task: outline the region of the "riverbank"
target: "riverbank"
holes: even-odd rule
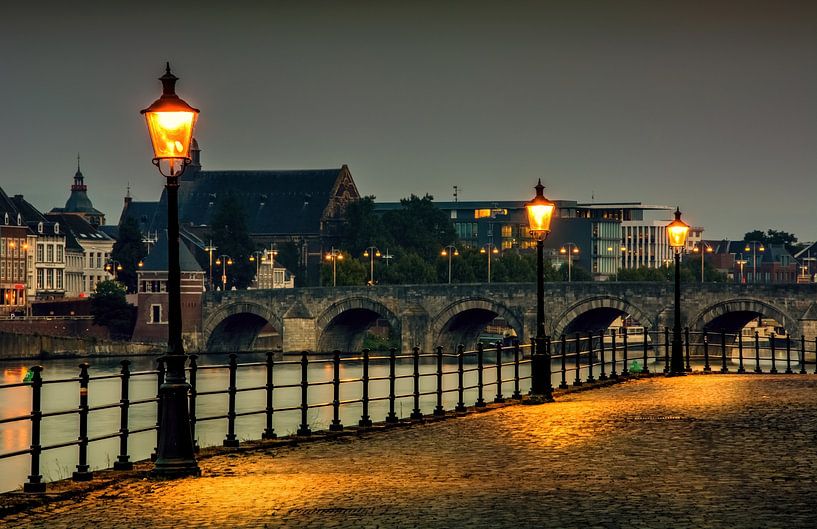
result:
[[[165,348],[164,344],[131,342],[107,340],[91,337],[52,336],[37,334],[25,334],[0,332],[0,361],[9,360],[32,359],[110,357],[146,355],[155,355],[164,352]]]

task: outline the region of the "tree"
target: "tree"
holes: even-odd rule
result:
[[[433,197],[427,194],[422,198],[412,194],[409,198],[401,200],[401,209],[389,211],[384,214],[382,220],[383,225],[389,234],[390,240],[400,241],[402,248],[409,252],[413,252],[429,262],[437,258],[442,247],[458,240],[453,224],[447,214],[433,205]]]
[[[91,311],[95,324],[108,328],[110,334],[113,339],[127,340],[131,337],[136,318],[136,308],[126,301],[126,287],[117,281],[107,280],[97,284],[95,291],[91,296]]]
[[[118,261],[123,269],[115,273],[117,280],[126,286],[128,292],[136,292],[138,263],[143,259],[147,253],[146,247],[142,239],[142,235],[137,222],[134,218],[129,216],[125,220],[119,228],[119,236],[112,249],[111,258],[112,261]]]
[[[437,273],[433,265],[415,253],[411,252],[405,252],[395,258],[396,262],[388,267],[381,267],[381,281],[385,284],[421,284],[434,283],[437,279]]]
[[[227,267],[228,289],[232,286],[239,288],[246,288],[251,282],[255,274],[255,265],[249,261],[249,257],[256,248],[249,235],[245,213],[238,199],[231,193],[220,202],[211,217],[209,237],[217,248],[218,255],[229,255],[233,261],[233,265]],[[221,273],[221,266],[214,268],[214,274],[216,269]]]
[[[365,285],[368,279],[368,267],[358,260],[353,258],[348,253],[342,252],[343,258],[336,261],[336,286],[358,286]],[[333,286],[333,264],[331,260],[323,260],[323,265],[321,268],[321,274],[322,284],[326,286]]]
[[[341,230],[340,242],[342,249],[358,256],[369,246],[373,245],[385,247],[393,244],[393,239],[385,228],[382,218],[374,210],[374,196],[366,196],[357,201],[351,203],[346,206],[344,221]]]
[[[756,241],[766,245],[784,245],[786,249],[789,253],[794,254],[805,246],[802,244],[798,244],[798,238],[792,233],[780,230],[768,229],[765,233],[760,230],[755,230],[748,232],[744,235],[744,242]]]

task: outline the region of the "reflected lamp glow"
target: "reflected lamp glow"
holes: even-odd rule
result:
[[[681,213],[679,208],[677,208],[675,214],[675,219],[666,227],[669,244],[674,249],[679,250],[685,247],[686,241],[690,226],[681,220]]]
[[[539,183],[535,186],[536,194],[534,198],[525,204],[528,216],[529,230],[532,235],[537,239],[546,238],[550,231],[550,226],[553,213],[555,209],[555,204],[547,199],[543,194],[544,187],[539,179]]]

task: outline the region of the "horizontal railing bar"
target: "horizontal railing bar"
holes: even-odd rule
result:
[[[88,438],[89,443],[103,440],[108,439],[119,437],[121,436],[121,432],[113,432],[115,433],[111,433],[97,436]]]
[[[43,451],[61,448],[77,445],[81,442],[77,438],[77,440],[68,441],[51,445],[42,446],[41,451]]]
[[[2,459],[19,456],[22,455],[31,454],[31,450],[32,449],[28,448],[26,449],[22,449],[17,451],[4,453],[0,454],[0,459]]]
[[[118,379],[122,378],[120,372],[115,374],[101,375],[97,375],[91,376],[87,379],[90,381],[94,381],[110,379]]]
[[[42,418],[52,417],[71,414],[75,413],[79,413],[80,409],[76,408],[77,409],[64,410],[53,412],[45,412],[41,414]]]
[[[325,403],[311,404],[307,405],[307,409],[320,408],[330,406],[334,405],[333,404],[332,402],[327,402]]]
[[[27,415],[18,416],[0,419],[0,424],[8,423],[25,420],[30,420],[32,417],[31,413]]]
[[[223,390],[219,390],[197,391],[196,393],[197,397],[200,396],[214,395],[221,394],[227,394],[229,393],[229,389],[221,389]]]
[[[266,389],[266,386],[252,386],[254,387],[236,388],[235,392],[236,390],[237,394],[239,392],[246,392],[264,390]]]
[[[14,383],[4,384],[0,385],[0,389],[8,389],[18,387],[29,386],[32,384],[29,382],[17,382],[19,383]]]
[[[156,397],[150,397],[148,398],[133,400],[129,401],[130,406],[141,404],[156,402],[160,400]]]
[[[107,409],[116,408],[120,408],[122,404],[119,402],[115,402],[117,403],[112,403],[90,407],[88,409],[89,413],[91,411],[97,411]]]
[[[228,415],[225,414],[223,415],[208,416],[202,417],[198,417],[196,418],[196,422],[203,422],[213,420],[223,419],[227,419]]]
[[[68,383],[72,383],[79,382],[79,378],[78,377],[76,378],[57,379],[49,380],[42,380],[42,384],[45,385],[51,384]]]
[[[239,412],[236,412],[235,415],[237,417],[255,415],[264,413],[267,411],[264,409],[260,410],[252,411]]]
[[[156,430],[157,429],[156,425],[151,425],[153,426],[148,426],[135,429],[129,429],[129,435],[133,435],[139,433]]]

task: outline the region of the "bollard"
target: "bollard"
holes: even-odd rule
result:
[[[648,331],[646,327],[644,327],[643,332],[643,359],[642,374],[649,374],[648,359],[648,347],[649,335]]]
[[[738,331],[738,344],[739,360],[739,364],[738,373],[745,373],[744,364],[743,348],[742,331]]]
[[[664,373],[668,373],[670,370],[670,351],[669,347],[670,341],[669,328],[665,326],[664,333],[664,342],[665,358],[665,362]]]
[[[704,330],[703,335],[703,343],[705,364],[704,369],[704,373],[711,373],[711,369],[709,355],[709,341],[708,332]]]
[[[457,353],[458,361],[458,402],[455,408],[455,412],[461,413],[466,411],[466,407],[464,403],[464,344],[459,344]]]
[[[616,362],[616,330],[611,328],[611,368],[610,379],[617,379],[618,377]]]
[[[30,447],[31,459],[30,474],[23,486],[24,493],[42,493],[46,491],[46,486],[42,479],[40,472],[40,458],[42,447],[40,443],[42,414],[41,404],[42,386],[42,366],[37,365],[30,368],[33,374],[31,383],[32,391],[31,434],[31,443]]]
[[[580,354],[580,335],[577,331],[574,338],[575,352],[575,379],[572,386],[580,386],[583,384],[580,373],[581,369]]]
[[[132,470],[133,464],[129,459],[128,450],[129,420],[128,421],[129,407],[129,387],[130,371],[129,367],[131,362],[127,360],[120,361],[121,368],[120,411],[120,448],[118,457],[113,466],[114,470]]]
[[[600,381],[609,379],[606,373],[605,360],[604,330],[599,330],[600,346],[600,372],[599,379]],[[591,339],[591,345],[592,343],[592,332],[590,333]]]
[[[332,403],[333,413],[333,418],[329,426],[329,431],[343,431],[343,426],[339,418],[340,396],[340,350],[333,350],[333,378],[332,382],[333,390],[333,399]]]
[[[389,410],[385,420],[386,423],[390,424],[394,424],[398,422],[398,418],[395,412],[395,400],[396,364],[396,350],[393,346],[389,351]]]
[[[791,343],[790,336],[787,331],[786,336],[786,367],[785,374],[793,374],[791,366]]]
[[[157,360],[157,394],[156,398],[157,404],[156,440],[156,446],[150,456],[151,461],[156,461],[158,454],[158,448],[162,410],[161,391],[161,387],[164,383],[165,375],[165,366],[164,357],[159,357]]]
[[[193,440],[193,444],[194,452],[199,452],[200,448],[195,433],[196,425],[197,421],[196,414],[197,388],[197,361],[198,355],[194,354],[188,355],[190,362],[190,389],[188,394],[189,408],[189,415],[191,431],[191,436]]]
[[[726,335],[725,331],[721,331],[721,350],[722,366],[720,372],[723,373],[728,373],[727,361],[726,344]]]
[[[754,372],[757,373],[763,373],[760,362],[760,354],[759,337],[759,333],[756,331],[754,334],[754,338],[755,358],[756,366]]]
[[[419,346],[414,346],[412,351],[413,353],[413,401],[414,405],[413,410],[410,416],[411,420],[423,420],[423,414],[420,408],[420,395],[419,382],[420,378],[419,369]]]
[[[690,332],[689,327],[684,327],[685,352],[685,372],[689,373],[693,371],[692,370],[690,360]]]
[[[495,403],[501,403],[505,402],[502,392],[502,346],[501,342],[496,342],[496,389],[497,391],[494,400]]]
[[[559,389],[566,389],[568,386],[566,379],[566,338],[563,333],[560,338],[561,354],[561,381],[559,385]]]
[[[360,428],[368,428],[372,426],[372,421],[369,415],[369,349],[363,349],[362,353],[363,355],[362,392],[362,415],[358,424]]]
[[[226,436],[223,442],[223,446],[228,447],[239,447],[239,442],[235,433],[235,423],[236,413],[235,409],[236,389],[237,363],[237,355],[234,353],[230,353],[228,366],[229,374],[228,397],[228,411],[227,415],[228,423],[228,428]]]
[[[629,369],[628,365],[629,361],[628,356],[628,335],[625,328],[623,332],[620,329],[622,340],[623,362],[622,375],[625,376],[629,375]]]
[[[593,336],[592,330],[591,332],[588,332],[588,363],[587,361],[588,369],[588,376],[586,381],[589,383],[595,382],[595,378],[593,374],[594,357]]]
[[[777,374],[778,372],[776,368],[776,347],[775,340],[776,336],[774,332],[771,332],[769,338],[770,347],[771,353],[771,368],[769,372],[771,374]]]
[[[445,415],[443,404],[443,349],[441,345],[436,348],[436,379],[437,383],[436,396],[437,402],[432,415],[439,417]]]
[[[308,355],[306,351],[303,351],[301,357],[301,402],[300,404],[301,420],[299,427],[296,434],[300,436],[308,436],[312,433],[309,427],[308,422]]]
[[[520,354],[520,345],[518,340],[514,340],[513,344],[514,350],[514,392],[512,396],[513,399],[521,399],[520,382],[519,368]]]
[[[273,424],[273,417],[274,409],[273,405],[274,383],[274,359],[272,351],[266,351],[266,372],[265,395],[266,399],[265,410],[265,428],[262,434],[262,439],[275,439],[277,436],[274,431]]]
[[[800,369],[799,374],[807,374],[806,366],[805,361],[805,336],[801,334],[800,345]]]
[[[73,481],[90,481],[94,475],[89,470],[89,466],[87,460],[88,436],[87,426],[88,418],[88,386],[89,384],[88,363],[81,363],[79,379],[80,386],[79,397],[79,426],[78,449],[79,449],[77,469],[72,476]]]
[[[483,397],[483,381],[484,359],[484,346],[482,342],[477,343],[477,385],[478,397],[474,407],[480,408],[485,406],[486,404]]]

